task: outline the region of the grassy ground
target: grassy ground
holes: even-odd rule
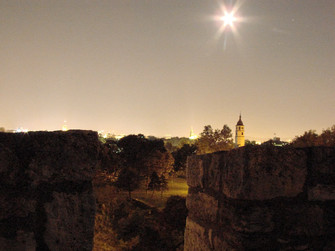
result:
[[[177,195],[179,196],[186,197],[188,192],[188,187],[185,179],[179,178],[168,179],[168,190],[163,192],[163,194],[157,191],[153,192],[151,191],[147,191],[143,188],[141,188],[132,192],[132,196],[133,198],[143,202],[148,205],[160,209],[164,208],[167,200],[171,196]],[[94,189],[97,200],[101,203],[107,204],[113,197],[122,195],[123,196],[128,197],[128,192],[124,191],[116,192],[116,190],[113,186],[106,184],[102,186],[95,186]]]
[[[119,191],[114,187],[108,184],[103,184],[99,182],[94,184],[94,191],[98,204],[98,208],[95,221],[95,227],[94,246],[93,251],[102,251],[111,250],[115,251],[128,250],[139,242],[139,239],[135,239],[125,242],[116,238],[116,234],[112,228],[111,219],[108,213],[110,205],[114,205],[116,201],[128,198],[128,192],[124,191]],[[146,204],[146,205],[160,209],[164,208],[167,200],[170,196],[177,195],[184,197],[188,194],[188,188],[185,179],[177,178],[168,180],[168,185],[169,189],[162,194],[159,192],[152,193],[151,191],[146,192],[143,188],[132,192],[132,197]],[[180,238],[183,238],[182,234]]]
[[[140,201],[141,201],[150,206],[155,207],[159,209],[163,209],[165,206],[167,199],[171,196],[177,195],[179,196],[186,197],[188,192],[188,187],[186,183],[186,180],[181,178],[175,178],[173,179],[169,179],[168,182],[168,190],[163,192],[163,194],[160,193],[162,192],[156,191],[154,193],[151,191],[147,191],[143,189],[136,190],[132,192],[132,197]]]

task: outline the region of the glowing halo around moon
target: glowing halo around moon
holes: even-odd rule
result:
[[[234,13],[230,12],[232,13],[225,12],[225,13],[221,18],[220,16],[220,21],[221,19],[224,23],[223,22],[224,27],[228,26],[233,27],[234,23],[237,19],[234,15]]]
[[[220,8],[223,10],[221,12],[222,14],[214,18],[216,22],[218,22],[220,26],[219,31],[220,34],[222,34],[225,30],[229,28],[234,34],[236,31],[236,25],[242,21],[242,18],[238,16],[237,9],[238,11],[237,7],[234,7],[231,11],[227,10],[224,6]]]
[[[227,42],[227,38],[230,32],[233,33],[234,36],[238,36],[237,28],[239,23],[246,21],[238,15],[238,10],[241,6],[242,2],[237,0],[236,4],[232,5],[231,4],[229,8],[225,6],[227,5],[221,4],[220,7],[220,13],[214,17],[214,21],[218,24],[219,27],[215,37],[218,39],[223,36],[224,42],[224,51],[226,48]]]

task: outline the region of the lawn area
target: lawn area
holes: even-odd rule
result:
[[[145,235],[145,230],[156,234],[155,241],[156,244],[173,247],[182,247],[184,231],[179,230],[174,226],[165,221],[164,215],[166,215],[162,209],[165,207],[167,199],[171,196],[177,195],[185,198],[188,192],[188,187],[185,179],[177,178],[173,179],[168,179],[168,190],[163,193],[149,191],[146,193],[145,187],[132,192],[132,198],[137,200],[128,200],[128,192],[120,190],[107,182],[95,181],[93,187],[97,202],[97,211],[95,219],[94,251],[115,250],[115,251],[128,250],[135,246],[140,245],[138,250],[160,250],[153,248],[150,235]],[[133,233],[137,233],[130,239],[121,239],[117,236],[125,236]],[[186,212],[179,210],[177,216],[185,215],[186,220]],[[150,244],[151,249],[140,249]],[[177,208],[180,209],[180,203],[177,203]]]
[[[167,199],[171,196],[177,195],[179,196],[186,197],[188,192],[188,187],[185,179],[179,178],[172,178],[168,180],[168,190],[163,192],[163,195],[159,192],[155,191],[154,193],[151,191],[147,191],[143,188],[132,192],[132,197],[140,201],[141,201],[150,206],[155,207],[159,209],[163,209],[165,206]]]
[[[152,191],[147,191],[143,188],[136,190],[132,192],[132,197],[152,207],[155,207],[162,210],[165,206],[167,199],[171,196],[177,195],[179,196],[186,197],[188,192],[188,187],[185,179],[179,178],[172,178],[168,180],[168,190],[164,191],[162,196],[160,192],[156,191],[153,194]],[[108,204],[110,200],[118,196],[128,197],[128,191],[121,191],[117,192],[117,190],[112,185],[106,184],[102,184],[104,185],[99,184],[94,186],[95,195],[100,203]]]

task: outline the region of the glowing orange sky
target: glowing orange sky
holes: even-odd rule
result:
[[[236,26],[236,34],[227,33],[227,49],[223,50],[223,36],[216,36],[220,25],[211,18],[220,11],[220,2],[197,0],[142,0],[80,1],[68,0],[46,1],[0,1],[0,119],[0,125],[8,129],[14,129],[21,126],[33,130],[59,130],[66,119],[69,128],[105,130],[123,134],[136,133],[160,136],[169,135],[188,136],[191,126],[197,134],[202,131],[204,125],[210,124],[215,128],[222,128],[223,124],[228,124],[233,130],[241,110],[247,138],[256,139],[268,139],[276,135],[285,139],[294,137],[310,129],[322,130],[334,124],[335,90],[335,0],[311,0],[298,1],[288,0],[251,0],[240,2],[239,15],[246,19]]]

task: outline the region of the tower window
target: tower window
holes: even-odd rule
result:
[[[243,136],[243,131],[242,134]]]

